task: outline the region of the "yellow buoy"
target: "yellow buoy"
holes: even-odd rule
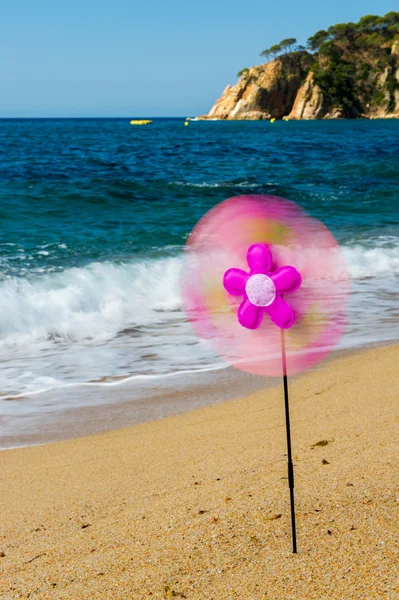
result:
[[[276,118],[273,118],[269,120],[271,121],[269,122],[274,123],[276,120]]]
[[[132,125],[146,125],[151,124],[154,122],[151,120],[146,119],[148,120],[141,119],[143,120],[131,120],[130,123]]]
[[[185,121],[184,125],[187,126],[189,125],[188,121]]]

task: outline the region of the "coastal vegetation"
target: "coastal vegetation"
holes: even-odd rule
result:
[[[395,93],[399,88],[399,83],[396,77],[397,60],[396,53],[392,53],[393,42],[399,39],[399,12],[392,11],[382,17],[371,15],[364,16],[358,23],[338,24],[318,32],[308,40],[308,48],[314,52],[315,61],[312,67],[315,82],[332,103],[342,106],[344,116],[360,116],[363,108],[375,104],[379,105],[384,102],[385,94],[378,84],[378,78],[381,73],[386,73],[386,85],[389,96],[389,110],[395,110]]]
[[[259,53],[267,61],[262,65],[244,68],[239,71],[240,83],[228,90],[235,91],[239,105],[232,108],[232,117],[224,114],[220,118],[267,118],[268,114],[277,118],[282,117],[276,98],[280,90],[288,91],[292,102],[291,111],[299,104],[302,109],[293,111],[292,118],[355,118],[363,116],[399,116],[399,12],[392,11],[383,16],[365,15],[356,23],[339,23],[318,31],[308,39],[305,46],[299,45],[295,37],[287,38]],[[256,93],[249,90],[251,85],[262,89]],[[286,103],[280,102],[282,109],[287,110]]]
[[[297,43],[297,38],[289,38],[282,40],[279,44],[275,45],[268,49],[266,49],[261,52],[261,56],[265,57],[267,58],[271,56],[275,59],[277,55],[283,52],[287,53],[293,51],[294,47]],[[304,49],[301,45],[300,47],[295,47],[295,50]]]

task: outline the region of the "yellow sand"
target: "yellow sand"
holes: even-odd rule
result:
[[[1,452],[0,457],[1,491],[0,598],[135,600],[173,598],[227,600],[288,599],[340,600],[388,598],[399,599],[399,391],[399,345],[375,349],[326,363],[319,371],[301,376],[291,384],[292,429],[295,464],[298,540],[298,556],[291,553],[289,501],[286,473],[284,409],[281,386],[248,397],[163,420],[68,442]]]

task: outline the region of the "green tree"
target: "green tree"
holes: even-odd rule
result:
[[[368,35],[361,38],[360,43],[360,44],[362,48],[367,50],[380,49],[381,43],[381,37],[377,32],[373,32]]]
[[[392,12],[386,14],[385,16],[381,18],[381,22],[384,28],[383,32],[388,39],[399,34],[399,12],[390,11]]]
[[[381,27],[381,18],[377,16],[373,15],[366,15],[360,19],[356,29],[360,32],[371,32]]]
[[[313,59],[310,59],[303,46],[298,45],[294,38],[288,38],[262,52],[261,56],[271,59],[282,53],[288,54],[282,57],[284,65],[298,61],[304,64],[304,71],[313,70],[315,81],[322,90],[328,106],[337,108],[342,115],[348,117],[358,117],[365,113],[370,107],[380,102],[392,112],[397,108],[396,98],[399,85],[396,77],[397,62],[391,51],[393,41],[399,39],[399,11],[392,11],[381,17],[374,15],[365,15],[356,23],[338,23],[325,30],[318,31],[307,40],[307,49],[313,53]],[[387,76],[383,83],[379,82],[379,75],[386,69]]]
[[[353,23],[345,23],[343,24],[337,24],[329,28],[328,32],[335,41],[347,46],[353,41],[356,36],[357,30],[357,26]]]
[[[297,39],[295,38],[287,38],[280,42],[280,48],[281,50],[285,50],[286,52],[291,51],[292,51],[292,47],[297,43]]]
[[[356,88],[356,75],[353,63],[340,59],[338,60],[332,59],[326,68],[316,67],[314,71],[315,78],[315,82],[322,90],[326,97],[328,97],[332,104],[341,108],[343,116],[347,118],[356,117],[361,114],[361,109]]]
[[[242,69],[237,73],[237,77],[241,77],[248,74],[249,70],[248,68],[244,68]]]
[[[324,30],[319,30],[315,35],[310,37],[307,41],[307,47],[312,51],[317,51],[324,42],[328,40],[329,36],[328,32]]]
[[[331,58],[329,59],[338,61],[343,52],[340,47],[335,44],[334,41],[329,39],[321,44],[318,54],[322,57]]]
[[[267,49],[263,50],[260,54],[260,56],[267,58],[269,58],[271,54],[271,50],[270,49]]]
[[[270,49],[270,52],[273,56],[273,58],[277,58],[275,57],[281,52],[282,48],[281,49],[281,44],[275,44],[277,45],[273,45]]]
[[[388,26],[394,26],[399,24],[399,12],[396,12],[392,11],[388,13],[385,16],[380,18],[381,23],[382,23]]]

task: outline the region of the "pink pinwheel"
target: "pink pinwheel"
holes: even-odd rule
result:
[[[300,273],[293,266],[283,266],[271,273],[272,257],[269,247],[264,244],[254,244],[248,250],[247,257],[250,273],[237,268],[231,268],[224,273],[223,284],[227,292],[235,296],[243,296],[244,298],[238,310],[238,320],[241,325],[249,329],[257,329],[261,323],[265,311],[279,328],[286,329],[293,325],[295,318],[294,312],[289,304],[282,298],[282,294],[295,292],[300,286],[302,281]]]

